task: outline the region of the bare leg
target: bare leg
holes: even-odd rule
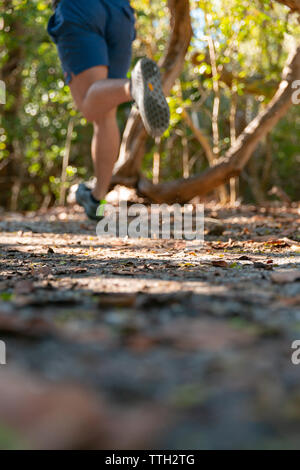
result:
[[[92,195],[97,199],[104,199],[110,184],[113,168],[119,153],[120,139],[119,131],[116,119],[116,110],[119,105],[125,102],[131,101],[129,80],[125,79],[107,79],[107,67],[101,66],[94,67],[78,75],[73,77],[70,87],[75,103],[86,119],[94,123],[94,134],[92,144],[92,155],[95,173],[97,182]]]
[[[126,79],[109,79],[105,80],[98,80],[90,87],[83,101],[82,108],[83,115],[86,115],[88,120],[92,121],[96,121],[104,115],[121,104],[132,100],[130,92],[130,82]]]
[[[118,125],[116,119],[116,109],[106,114],[102,119],[94,123],[94,134],[92,144],[92,153],[95,175],[97,179],[96,185],[93,191],[93,196],[98,200],[104,199],[109,187],[114,165],[119,155],[120,137]]]
[[[95,122],[103,118],[104,115],[113,109],[117,108],[121,104],[132,100],[130,92],[130,81],[127,79],[107,79],[108,70],[107,67],[99,66],[87,70],[72,78],[70,89],[75,102],[80,111],[81,111],[88,121]]]

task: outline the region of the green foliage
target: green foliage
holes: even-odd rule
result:
[[[6,185],[1,204],[9,205],[15,180],[18,176],[22,181],[18,204],[21,209],[35,209],[46,203],[54,203],[60,192],[62,161],[65,149],[67,130],[71,118],[74,122],[71,155],[67,173],[67,186],[92,175],[90,152],[91,127],[74,108],[68,87],[64,83],[55,45],[51,42],[46,30],[48,20],[52,12],[49,0],[0,0],[0,70],[7,71],[17,63],[13,76],[8,72],[7,105],[0,105],[0,182]],[[278,82],[290,47],[291,35],[300,37],[300,29],[294,14],[288,16],[288,9],[276,3],[265,0],[191,0],[194,35],[184,69],[169,98],[171,113],[171,128],[164,136],[161,147],[161,177],[166,180],[182,176],[182,136],[188,138],[189,156],[195,160],[190,173],[202,171],[207,165],[203,150],[184,121],[182,111],[186,109],[211,142],[211,120],[214,95],[213,86],[215,80],[219,81],[220,88],[221,108],[219,117],[220,147],[222,152],[230,146],[229,116],[233,93],[238,95],[237,106],[238,112],[248,120],[270,100],[269,84]],[[167,3],[156,0],[136,0],[132,3],[137,12],[138,38],[135,42],[133,64],[140,56],[148,55],[158,61],[164,53],[170,30]],[[276,176],[276,184],[280,184],[292,197],[297,197],[297,185],[289,181],[299,170],[299,138],[300,114],[298,105],[272,132],[273,172]],[[207,34],[212,36],[215,48],[218,71],[223,67],[233,75],[232,87],[222,83],[220,73],[213,78],[207,43]],[[143,167],[147,176],[152,177],[153,141],[149,140]],[[120,130],[124,128],[129,110],[128,104],[120,107],[119,118]],[[250,82],[262,91],[249,94],[246,88]],[[20,155],[17,164],[12,164],[17,155],[12,155],[12,150]],[[16,81],[21,85],[20,97],[17,95]],[[269,186],[275,182],[270,177]]]

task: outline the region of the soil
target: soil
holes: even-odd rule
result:
[[[206,210],[205,241],[203,245],[176,240],[97,238],[94,223],[87,221],[79,208],[56,208],[46,212],[0,215],[0,339],[6,343],[6,365],[0,365],[0,448],[196,449],[298,449],[300,426],[300,366],[292,363],[292,343],[300,337],[300,205],[290,207],[275,205],[264,207],[244,206],[229,208],[207,205]]]

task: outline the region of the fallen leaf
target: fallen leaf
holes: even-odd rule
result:
[[[34,266],[33,268],[32,266],[31,272],[33,276],[45,276],[45,277],[51,274],[51,268],[50,268],[46,266],[38,267]]]
[[[266,264],[261,262],[254,262],[254,267],[260,269],[272,270],[273,268],[270,264]]]
[[[215,260],[210,263],[215,267],[220,267],[225,268],[229,267],[229,265],[226,261],[222,260]]]
[[[72,269],[71,268],[71,272],[78,273],[82,273],[87,272],[87,268],[83,267],[76,267]]]
[[[222,236],[223,234],[226,229],[226,227],[221,224],[217,224],[214,226],[207,230],[209,231],[208,232],[207,235],[212,236]]]

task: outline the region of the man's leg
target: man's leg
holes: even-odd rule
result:
[[[98,200],[104,199],[110,184],[113,168],[119,154],[120,138],[116,117],[116,110],[119,105],[125,102],[131,101],[129,80],[125,79],[107,79],[108,72],[107,67],[99,66],[87,70],[78,75],[73,77],[70,87],[75,103],[86,119],[94,123],[94,134],[92,144],[92,155],[97,182],[93,192],[94,198]]]
[[[76,194],[77,201],[84,207],[88,216],[94,218],[98,206],[97,201],[104,198],[109,186],[112,175],[113,167],[119,152],[120,139],[116,119],[116,108],[121,104],[132,100],[136,102],[146,128],[151,136],[160,136],[168,128],[170,115],[169,108],[162,89],[160,73],[157,65],[151,60],[144,58],[137,63],[132,73],[131,87],[129,79],[108,79],[108,68],[104,66],[93,67],[73,77],[70,86],[73,97],[78,108],[88,120],[94,123],[94,135],[92,147],[92,153],[97,182],[92,195],[84,185],[80,185]]]
[[[120,135],[116,117],[116,109],[114,109],[109,112],[101,119],[94,122],[94,132],[92,144],[92,156],[95,174],[97,181],[92,193],[95,199],[99,200],[103,200],[108,192],[114,165],[119,155],[120,141]]]
[[[100,119],[102,119],[104,115],[121,104],[132,100],[130,92],[130,81],[127,79],[108,79],[108,70],[106,66],[98,66],[89,69],[73,77],[70,86],[71,93],[78,108],[90,122],[95,122]]]

